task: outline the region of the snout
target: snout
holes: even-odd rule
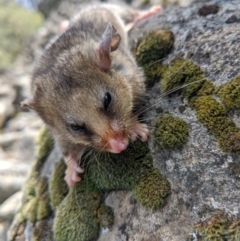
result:
[[[117,138],[113,138],[109,139],[107,148],[109,152],[114,153],[120,153],[126,149],[127,149],[128,145],[128,139],[119,137]]]

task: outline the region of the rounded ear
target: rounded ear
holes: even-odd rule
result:
[[[121,41],[121,37],[118,33],[114,26],[110,23],[109,23],[104,32],[101,40],[99,43],[97,51],[98,51],[98,55],[97,66],[99,66],[102,70],[106,71],[110,69],[111,63],[110,52],[111,52],[115,51],[118,47]]]
[[[26,108],[34,110],[35,109],[34,106],[34,102],[33,98],[29,98],[27,99],[22,102],[21,101],[21,106],[22,108]]]

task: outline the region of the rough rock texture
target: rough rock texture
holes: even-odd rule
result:
[[[226,233],[230,230],[236,230],[235,240],[239,240],[239,224],[238,219],[239,215],[240,191],[240,163],[239,152],[233,153],[226,153],[221,150],[217,139],[198,119],[194,110],[189,104],[189,99],[182,97],[179,93],[160,98],[157,103],[153,100],[159,97],[161,92],[159,80],[153,87],[149,87],[147,99],[153,105],[146,112],[151,134],[149,145],[153,159],[153,164],[168,180],[171,184],[171,194],[167,199],[166,205],[154,210],[144,207],[137,202],[130,191],[118,191],[106,192],[103,197],[104,204],[112,208],[114,215],[113,227],[101,229],[98,240],[114,240],[119,241],[132,240],[196,240],[201,237],[206,238],[210,231],[199,223],[214,217],[210,220],[228,220],[220,223],[224,225],[224,233],[214,240],[231,240]],[[204,16],[198,15],[199,9],[205,4],[199,3],[186,8],[173,7],[154,17],[138,24],[130,32],[130,46],[136,46],[139,39],[152,30],[157,29],[170,29],[174,35],[174,48],[171,53],[164,58],[163,64],[167,65],[175,56],[189,59],[201,67],[205,75],[215,86],[219,86],[230,81],[240,74],[240,27],[239,18],[240,6],[237,0],[218,3],[219,9],[217,13]],[[40,240],[54,240],[52,234],[53,210],[49,211],[48,203],[43,206],[39,194],[39,187],[29,187],[30,181],[25,187],[25,195],[34,203],[37,216],[29,215],[32,206],[25,207],[23,213],[27,218],[17,215],[10,231],[11,240],[26,240],[27,235],[33,241],[33,233]],[[155,123],[157,118],[163,112],[167,112],[174,116],[182,119],[187,123],[189,135],[187,141],[182,148],[177,150],[158,147],[154,139]],[[39,46],[43,47],[51,36],[58,32],[57,22],[66,17],[64,13],[73,14],[79,6],[79,2],[69,6],[63,1],[59,7],[59,11],[51,14],[50,19],[35,37],[28,51],[33,60],[39,53]],[[60,159],[58,150],[54,150],[48,160],[44,160],[44,168],[41,169],[35,164],[32,178],[44,183],[42,192],[47,195],[46,181],[43,177],[50,179],[55,166],[55,162]],[[227,117],[232,118],[236,126],[240,129],[240,111],[236,109],[227,112]],[[73,205],[81,209],[78,199]],[[221,210],[222,214],[215,215],[215,210]],[[218,97],[212,92],[213,97],[220,102]],[[62,193],[62,199],[67,194]],[[203,227],[204,231],[198,227]],[[98,195],[95,199],[99,199]]]

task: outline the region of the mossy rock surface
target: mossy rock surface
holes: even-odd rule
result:
[[[214,136],[218,138],[219,144],[223,151],[230,152],[240,152],[240,128],[237,127],[233,121],[233,120],[227,117],[227,111],[223,105],[219,103],[216,99],[211,96],[204,96],[195,100],[192,107],[196,110],[196,114],[198,118],[210,131]]]
[[[192,61],[180,58],[175,58],[169,65],[169,66],[163,73],[161,83],[160,81],[161,90],[166,93],[172,93],[172,90],[176,90],[188,99],[190,108],[191,107],[196,111],[196,115],[199,121],[205,125],[208,129],[218,140],[220,148],[225,152],[239,153],[240,149],[240,128],[237,127],[231,118],[228,118],[228,110],[233,109],[238,109],[239,105],[240,83],[239,77],[234,78],[233,80],[216,88],[211,81],[205,78],[204,74],[200,67],[194,63]],[[222,103],[215,98],[213,94],[218,94]],[[159,136],[163,136],[162,132]],[[162,142],[161,146],[165,146]]]
[[[222,211],[218,210],[217,210],[211,217],[196,225],[195,226],[195,230],[198,234],[198,236],[201,240],[212,241],[218,241],[223,240],[232,241],[236,241],[240,240],[240,220],[237,218],[233,218],[231,217],[227,214]]]

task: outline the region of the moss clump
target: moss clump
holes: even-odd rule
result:
[[[34,224],[40,220],[47,218],[52,212],[52,210],[49,203],[50,203],[48,189],[48,182],[47,178],[41,177],[39,175],[40,170],[44,164],[46,159],[50,152],[52,145],[52,139],[44,127],[40,133],[37,140],[37,154],[36,152],[37,159],[34,164],[31,172],[28,178],[24,187],[23,194],[23,203],[20,209],[16,215],[14,221],[14,225],[21,227],[26,224],[27,220]],[[43,157],[42,152],[46,153]],[[14,240],[13,238],[9,240]]]
[[[35,165],[29,179],[31,183],[24,191],[25,200],[19,213],[23,219],[22,222],[30,221],[35,227],[49,216],[54,208],[55,214],[53,232],[54,239],[58,241],[66,240],[71,241],[79,240],[86,241],[96,240],[99,234],[99,227],[110,227],[114,220],[112,210],[102,203],[102,192],[118,189],[136,189],[136,196],[144,206],[155,208],[166,202],[165,198],[170,192],[170,184],[162,176],[157,169],[153,169],[153,163],[147,143],[137,141],[130,144],[128,149],[119,155],[108,153],[97,153],[93,151],[92,155],[86,155],[84,163],[85,173],[82,181],[69,190],[63,178],[66,167],[62,159],[56,166],[50,184],[51,197],[48,190],[48,180],[39,176],[42,165],[46,159],[39,155],[38,164]],[[47,131],[43,130],[40,135],[43,142],[39,152],[44,151],[49,147],[46,143],[51,144]],[[49,237],[40,234],[37,228],[34,232],[34,239],[38,241],[43,237]],[[144,190],[151,188],[151,193],[144,192]],[[48,231],[45,235],[52,235]]]
[[[229,82],[220,86],[216,91],[222,102],[226,107],[228,109],[240,109],[240,75]]]
[[[79,183],[72,188],[66,197],[61,203],[58,207],[54,223],[54,236],[57,241],[77,241],[87,241],[96,240],[98,236],[99,232],[99,223],[96,210],[100,207],[101,201],[101,194],[97,190],[93,191],[86,189],[88,185],[86,180]]]
[[[138,182],[145,173],[153,167],[152,161],[152,157],[147,153],[149,152],[148,145],[139,141],[137,141],[129,146],[127,150],[117,155],[109,153],[98,154],[92,155],[93,157],[87,171],[90,179],[99,189],[103,190],[126,189],[132,189],[134,185]]]
[[[234,123],[231,119],[227,118],[227,110],[211,96],[202,96],[195,100],[191,105],[196,111],[197,118],[209,129],[211,133],[213,133],[216,138],[218,138],[219,144],[222,150],[228,152],[240,152],[240,129],[236,127]]]
[[[159,29],[157,30],[151,31],[151,32],[142,39],[141,39],[140,43],[137,48],[136,54],[136,58],[139,64],[143,65],[153,63],[151,62],[159,61],[163,60],[170,52],[172,50],[174,42],[174,36],[172,32],[168,30]]]
[[[133,190],[133,194],[138,201],[144,206],[154,209],[158,207],[163,206],[166,202],[166,198],[171,192],[171,188],[170,184],[166,178],[160,173],[159,173],[158,169],[153,169],[148,173],[147,173],[135,187]]]
[[[240,240],[240,220],[238,217],[238,219],[233,221],[228,229],[227,233],[226,231],[226,236],[227,240],[231,241]]]
[[[143,67],[146,78],[146,85],[149,87],[153,85],[155,81],[159,81],[165,68],[162,62],[170,52],[172,50],[174,42],[174,36],[172,32],[168,30],[159,29],[157,30],[151,31],[148,35],[141,39],[139,43],[135,54],[137,60],[139,64]]]
[[[97,217],[101,226],[101,227],[106,228],[110,228],[112,226],[114,219],[113,210],[109,207],[103,204],[102,204],[98,210],[97,211]]]
[[[170,115],[159,116],[158,118],[155,125],[155,139],[157,144],[162,148],[169,148],[174,149],[181,148],[186,141],[187,141],[188,133],[188,127],[185,121],[177,117]]]
[[[226,129],[224,133],[223,133],[219,139],[219,143],[222,150],[226,152],[239,153],[240,151],[240,129],[236,127],[231,128],[227,129]]]
[[[239,218],[235,219],[229,216],[225,213],[222,211],[218,211],[218,212],[214,214],[209,218],[202,222],[196,225],[195,226],[195,230],[198,234],[198,236],[200,240],[213,241],[225,240],[230,241],[235,241],[240,240],[240,222]]]
[[[54,145],[52,137],[46,127],[45,125],[40,131],[40,132],[35,142],[36,142],[37,152],[36,157],[38,160],[42,160],[46,159],[46,158],[49,154],[52,149],[53,145]]]
[[[227,112],[225,108],[211,96],[204,96],[197,99],[193,102],[192,101],[191,106],[196,110],[196,114],[199,121],[201,121],[215,136],[220,137],[223,131],[228,128],[230,127],[234,127],[234,126],[233,122],[226,118],[226,116]]]
[[[143,66],[144,73],[146,78],[145,84],[149,87],[153,86],[155,82],[160,81],[162,75],[166,69],[167,67],[165,65],[159,64],[157,61],[156,63],[152,63],[148,65],[147,64]]]
[[[216,89],[213,84],[213,83],[206,79],[201,69],[189,60],[185,60],[180,58],[177,58],[172,61],[168,69],[162,74],[161,86],[162,92],[170,92],[175,89],[184,86],[181,91],[183,97],[189,98],[189,105],[196,110],[196,114],[198,118],[215,136],[218,140],[221,149],[226,152],[240,152],[240,128],[238,128],[230,118],[227,118],[227,109],[215,100],[211,95],[215,93],[218,94],[224,105],[229,109],[240,108],[240,77],[237,77],[230,82],[221,86]]]
[[[196,225],[195,228],[199,235],[203,240],[209,241],[213,241],[226,240],[226,234],[229,227],[231,223],[231,221],[227,215],[226,215],[222,212],[220,212],[220,214],[215,215],[207,220],[201,223]]]
[[[165,198],[170,192],[170,185],[164,177],[160,174],[158,170],[153,168],[152,158],[149,153],[148,144],[137,141],[130,144],[129,148],[121,154],[99,153],[93,152],[84,163],[85,173],[82,181],[76,184],[69,192],[66,197],[57,191],[53,199],[58,200],[56,204],[52,204],[56,210],[57,214],[54,223],[54,235],[57,241],[68,240],[84,240],[82,241],[95,240],[98,236],[99,230],[99,226],[106,227],[110,227],[113,222],[113,214],[111,209],[107,207],[101,202],[102,192],[118,189],[133,189],[137,186],[136,193],[136,198],[140,200],[143,205],[154,208],[166,202]],[[58,186],[56,190],[61,188],[62,178],[59,180],[54,180],[57,176],[52,179],[51,190],[54,190],[54,185]],[[151,186],[151,192],[149,193],[142,191],[150,188]],[[62,170],[59,175],[63,175]],[[61,168],[61,164],[57,168]],[[71,220],[75,220],[74,224]]]
[[[163,73],[161,83],[161,89],[163,92],[167,92],[181,86],[186,85],[181,91],[183,96],[189,98],[203,95],[210,94],[214,91],[214,87],[212,83],[206,79],[202,71],[199,66],[193,63],[192,61],[179,58],[177,58],[171,62],[168,69]]]
[[[37,220],[42,220],[46,218],[51,214],[52,210],[50,204],[50,200],[48,188],[48,182],[47,178],[42,178],[44,177],[40,178],[38,184],[36,188],[37,189],[36,191],[38,202],[37,208],[36,211],[36,216]]]
[[[61,203],[64,198],[68,193],[69,190],[67,185],[64,179],[66,167],[66,165],[63,160],[62,160],[57,163],[53,172],[52,177],[50,181],[50,196],[51,208],[52,206],[53,210],[56,210],[58,205]]]
[[[25,194],[26,196],[26,200],[24,204],[23,205],[21,210],[24,218],[34,224],[34,223],[47,217],[51,214],[52,211],[49,202],[50,204],[48,189],[48,183],[46,178],[39,178],[37,183],[35,187],[34,194]]]

